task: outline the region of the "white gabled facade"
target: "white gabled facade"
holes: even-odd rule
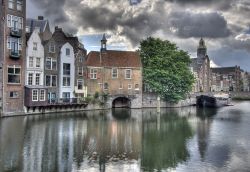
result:
[[[26,66],[25,81],[25,85],[32,86],[44,86],[44,47],[43,47],[41,39],[39,35],[39,29],[35,29],[27,42],[26,55]]]
[[[75,63],[74,50],[71,44],[67,43],[62,46],[61,50],[59,63],[60,67],[59,76],[59,98],[62,99],[74,98],[74,90],[75,72]]]

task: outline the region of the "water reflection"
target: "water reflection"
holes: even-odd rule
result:
[[[248,107],[245,103],[239,105],[240,109],[230,107],[217,111],[213,109],[198,109],[195,107],[191,107],[175,109],[162,109],[160,114],[154,109],[133,110],[121,109],[116,109],[112,111],[100,111],[60,114],[53,114],[41,116],[32,116],[0,119],[0,171],[46,172],[63,171],[120,171],[168,171],[172,169],[179,171],[202,171],[206,170],[215,171],[234,171],[230,169],[236,169],[240,171],[249,167],[245,160],[250,160],[250,147],[248,143],[250,124],[250,118],[241,106]],[[230,164],[236,164],[236,160],[241,166],[234,167]],[[234,121],[234,123],[229,123],[227,119]]]
[[[171,168],[175,168],[178,163],[185,162],[189,158],[189,154],[187,149],[186,144],[187,139],[193,135],[191,127],[188,122],[186,116],[178,116],[178,111],[173,109],[165,111],[160,114],[154,114],[155,110],[151,111],[144,111],[143,122],[142,133],[143,137],[142,144],[143,145],[142,150],[142,159],[141,163],[144,170],[149,171],[166,169]],[[160,128],[157,127],[160,126]]]

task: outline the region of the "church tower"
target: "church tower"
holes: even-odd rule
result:
[[[197,59],[199,64],[201,64],[206,56],[207,54],[207,48],[205,44],[205,42],[202,37],[199,42],[199,45],[197,49]]]
[[[103,34],[103,37],[101,41],[101,52],[106,51],[106,47],[107,41],[105,34]]]

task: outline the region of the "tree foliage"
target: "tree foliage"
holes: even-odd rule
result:
[[[151,90],[159,95],[164,99],[169,102],[177,102],[180,100],[185,98],[187,94],[191,91],[194,80],[193,74],[190,72],[189,66],[191,62],[190,57],[187,52],[179,49],[175,44],[170,42],[167,40],[164,41],[158,38],[149,37],[145,40],[141,41],[139,50],[142,61],[143,67],[143,80],[145,85]]]

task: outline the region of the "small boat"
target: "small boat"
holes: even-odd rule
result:
[[[230,104],[231,99],[229,95],[224,93],[222,94],[216,94],[212,96],[204,95],[197,96],[197,103],[196,101],[197,106],[202,107],[216,107],[214,108],[225,106],[229,106]]]

